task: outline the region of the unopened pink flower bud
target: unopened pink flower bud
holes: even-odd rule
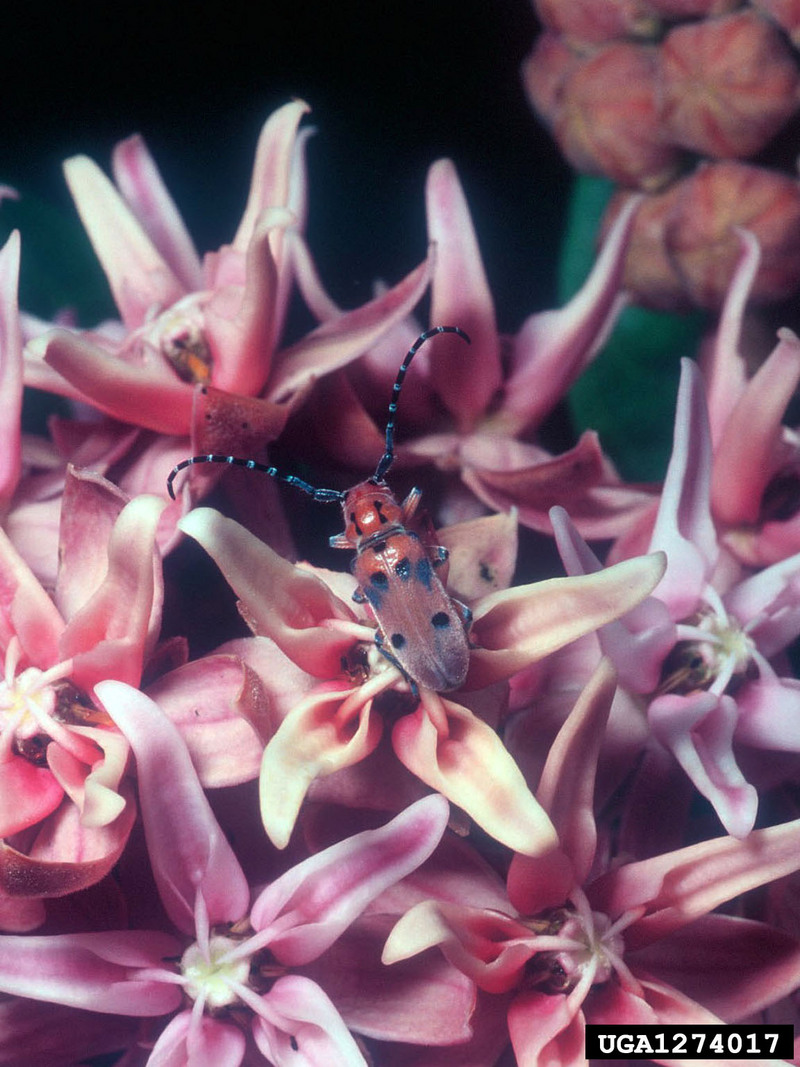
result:
[[[617,42],[601,49],[581,63],[567,78],[563,87],[562,107],[554,122],[554,134],[567,159],[579,170],[607,176],[623,184],[651,190],[659,188],[673,176],[679,166],[681,152],[663,139],[658,112],[658,52],[654,46]]]
[[[800,284],[800,182],[779,173],[733,160],[701,164],[694,173],[661,194],[647,198],[637,212],[625,265],[624,286],[643,304],[675,311],[692,305],[719,309],[733,276],[741,248],[736,228],[748,229],[757,237],[763,255],[751,294],[754,300],[773,301],[789,296]],[[606,220],[615,217],[620,205],[621,196],[611,203]]]
[[[800,0],[751,0],[752,6],[777,24],[788,36],[795,46],[800,46]]]
[[[523,84],[532,107],[551,128],[561,114],[565,86],[570,75],[581,62],[580,56],[568,46],[563,37],[555,32],[545,31],[537,39],[532,51],[523,63],[522,70]]]
[[[668,33],[662,45],[663,115],[667,136],[683,147],[711,157],[747,157],[757,152],[776,134],[797,108],[800,73],[790,48],[780,31],[754,11],[744,11],[677,26]]]
[[[658,21],[653,14],[651,5],[643,0],[534,0],[534,6],[543,25],[574,40],[598,44],[620,38],[636,36],[653,36],[658,28]]]

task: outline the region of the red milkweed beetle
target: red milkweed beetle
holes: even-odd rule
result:
[[[422,344],[439,333],[454,333],[470,344],[469,336],[457,326],[436,326],[422,333],[408,351],[400,367],[392,391],[385,433],[385,449],[372,477],[345,491],[314,487],[298,477],[250,459],[214,454],[193,456],[177,464],[167,478],[167,489],[174,500],[173,480],[179,472],[197,463],[220,463],[261,472],[295,487],[322,503],[336,502],[342,505],[345,531],[330,538],[331,547],[356,550],[351,569],[359,584],[352,598],[359,603],[369,602],[378,625],[374,641],[381,653],[401,671],[412,685],[441,692],[456,689],[464,682],[469,664],[468,632],[472,616],[468,608],[450,597],[435,571],[449,557],[445,547],[424,545],[418,534],[407,528],[422,496],[416,487],[399,504],[384,478],[394,460],[394,431],[398,399],[408,367]]]

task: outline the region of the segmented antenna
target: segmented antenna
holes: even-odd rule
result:
[[[167,479],[167,488],[170,496],[174,501],[175,495],[173,485],[175,477],[182,471],[193,465],[211,463],[224,464],[262,473],[297,488],[319,503],[342,502],[347,494],[338,490],[313,487],[301,478],[291,474],[284,474],[275,467],[266,465],[251,459],[222,454],[207,454],[193,456],[182,461],[173,468]],[[461,328],[453,326],[436,326],[422,333],[408,351],[398,371],[392,392],[385,434],[385,451],[378,464],[372,481],[380,482],[394,461],[394,431],[398,400],[406,373],[416,353],[425,342],[437,334],[454,333],[470,344],[470,337]]]
[[[455,326],[436,326],[422,333],[413,344],[406,355],[399,369],[393,388],[389,408],[389,414],[385,434],[385,451],[376,468],[372,481],[381,482],[394,461],[394,441],[395,419],[399,397],[407,370],[419,348],[428,340],[437,334],[446,333],[455,333],[469,344],[471,340],[464,330]]]
[[[177,464],[170,473],[167,479],[167,488],[171,499],[175,499],[173,484],[175,477],[183,470],[195,464],[214,463],[225,464],[259,472],[291,485],[304,492],[320,503],[341,502],[345,494],[339,490],[316,488],[297,476],[280,472],[277,468],[260,463],[254,460],[221,454],[205,454],[191,457]]]

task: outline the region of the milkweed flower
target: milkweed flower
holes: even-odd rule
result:
[[[97,686],[96,695],[131,744],[136,757],[141,811],[150,859],[163,906],[176,931],[127,930],[0,938],[0,989],[12,995],[98,1012],[166,1021],[146,1062],[188,1064],[204,1058],[220,1067],[237,1067],[245,1059],[283,1066],[301,1059],[310,1064],[367,1064],[337,1009],[335,972],[328,974],[331,996],[302,971],[325,953],[372,902],[431,855],[446,827],[449,807],[441,797],[426,797],[381,828],[356,834],[297,864],[251,898],[246,877],[209,806],[178,733],[152,701],[125,683],[105,682]],[[450,1040],[463,1039],[472,999],[468,981],[426,981],[415,975],[420,1017],[419,1040],[424,1042],[435,1027],[443,1040],[441,1016],[429,1027],[424,1016],[449,1011]],[[391,1031],[392,1005],[375,989],[373,1019],[385,1011],[387,1032]],[[80,1033],[80,1014],[71,1023]],[[373,1021],[373,1029],[380,1037],[381,1023]]]
[[[341,314],[289,348],[279,348],[287,307],[298,274],[308,270],[296,251],[307,210],[303,151],[307,135],[297,130],[308,106],[295,100],[273,112],[261,131],[246,208],[231,243],[200,259],[176,207],[141,136],[119,142],[113,153],[114,183],[85,155],[66,161],[65,175],[82,220],[108,279],[122,321],[102,324],[94,330],[52,329],[52,324],[37,323],[25,350],[25,383],[84,403],[123,424],[162,436],[135,436],[140,453],[129,460],[138,468],[138,491],[164,492],[162,479],[154,475],[155,465],[180,438],[180,453],[220,451],[248,454],[278,437],[290,411],[316,378],[354,359],[413,307],[428,285],[430,265],[425,261],[392,289],[355,311]],[[142,485],[144,471],[151,479]]]
[[[384,948],[384,961],[392,964],[438,944],[445,956],[487,993],[507,996],[509,1035],[519,1067],[539,1067],[555,1061],[566,1067],[584,1064],[584,1024],[735,1022],[786,996],[800,981],[800,941],[765,923],[710,912],[736,895],[797,869],[800,820],[757,832],[746,842],[721,837],[644,860],[614,863],[596,870],[597,829],[592,808],[598,752],[616,681],[606,661],[596,672],[550,750],[537,794],[558,831],[560,846],[541,857],[514,856],[508,875],[508,904],[501,910],[431,900],[417,904],[397,923]]]
[[[120,493],[92,476],[68,475],[67,508],[61,530],[61,564],[53,599],[49,596],[0,530],[0,641],[5,663],[0,693],[0,885],[5,902],[20,901],[21,922],[37,925],[43,913],[25,904],[25,900],[64,895],[100,880],[118,859],[135,818],[135,805],[124,775],[129,746],[91,697],[94,683],[110,677],[138,685],[146,659],[155,643],[161,615],[161,570],[154,538],[162,503],[148,496],[126,504]],[[7,906],[4,922],[13,924],[13,907]]]
[[[355,591],[355,579],[288,563],[237,523],[201,507],[181,521],[180,527],[208,550],[239,597],[244,618],[256,633],[270,638],[291,661],[322,684],[309,691],[292,707],[265,748],[261,774],[261,812],[268,834],[279,847],[287,843],[306,792],[315,779],[356,764],[376,750],[385,726],[392,722],[391,741],[396,756],[415,776],[456,803],[497,839],[521,851],[538,852],[552,844],[552,828],[531,795],[520,772],[494,730],[503,699],[491,687],[639,602],[658,580],[664,564],[661,555],[645,557],[579,581],[563,579],[495,591],[472,601],[470,669],[457,697],[420,689],[414,698],[399,670],[381,655],[375,645],[375,625],[363,606],[361,617],[341,597]],[[481,572],[481,547],[491,540],[513,537],[514,522],[499,516],[486,519],[484,536],[477,538],[475,523],[468,523],[461,538],[457,527],[445,532],[455,565],[476,576]],[[455,563],[461,554],[470,564]],[[369,790],[383,791],[378,781]],[[401,690],[399,704],[392,692]]]
[[[738,565],[727,560],[720,546],[710,510],[712,447],[702,380],[696,364],[684,360],[676,415],[675,442],[650,547],[664,549],[669,563],[651,598],[599,634],[601,644],[619,668],[622,686],[646,703],[649,725],[655,737],[672,752],[700,792],[710,800],[729,833],[746,837],[754,824],[759,797],[738,766],[734,742],[760,749],[797,752],[800,747],[797,725],[800,719],[797,681],[781,675],[772,663],[800,632],[800,613],[794,605],[800,558],[797,554],[749,577],[742,577]],[[600,565],[563,512],[554,512],[554,528],[569,573],[591,572]]]
[[[446,475],[457,476],[468,495],[450,477],[440,513],[448,515],[448,499],[454,501],[451,513],[466,518],[458,509],[463,495],[473,496],[471,515],[483,505],[502,512],[516,507],[522,524],[549,533],[548,508],[558,502],[566,504],[588,537],[616,536],[650,499],[646,493],[622,483],[603,454],[596,434],[585,432],[574,447],[555,457],[536,441],[537,430],[601,347],[626,301],[621,286],[621,265],[638,204],[631,202],[617,219],[584,286],[564,308],[533,313],[512,337],[498,333],[494,304],[467,202],[453,163],[445,158],[431,166],[426,183],[427,234],[435,249],[431,285],[431,323],[458,323],[473,340],[467,348],[458,337],[443,335],[418,356],[403,396],[402,437],[396,448],[398,467],[431,464]],[[419,331],[417,325],[403,323],[403,334],[397,326],[358,362],[320,383],[309,405],[324,451],[349,465],[369,468],[381,450],[381,434],[373,421],[372,398],[389,393],[405,337]],[[307,300],[325,322],[338,311],[324,296]]]

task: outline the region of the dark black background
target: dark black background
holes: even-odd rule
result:
[[[258,4],[37,5],[6,9],[0,114],[0,179],[72,212],[59,167],[63,158],[78,151],[90,154],[107,168],[113,142],[137,130],[145,137],[201,251],[230,239],[243,206],[257,133],[269,112],[293,95],[308,100],[317,133],[310,146],[310,241],[327,286],[345,307],[367,300],[375,277],[395,280],[423,258],[425,244],[423,189],[426,169],[438,156],[454,157],[468,194],[503,330],[514,331],[525,315],[554,302],[553,267],[570,175],[525,100],[518,69],[538,30],[529,0],[411,0],[382,3],[278,1]],[[68,248],[52,249],[68,262]]]

